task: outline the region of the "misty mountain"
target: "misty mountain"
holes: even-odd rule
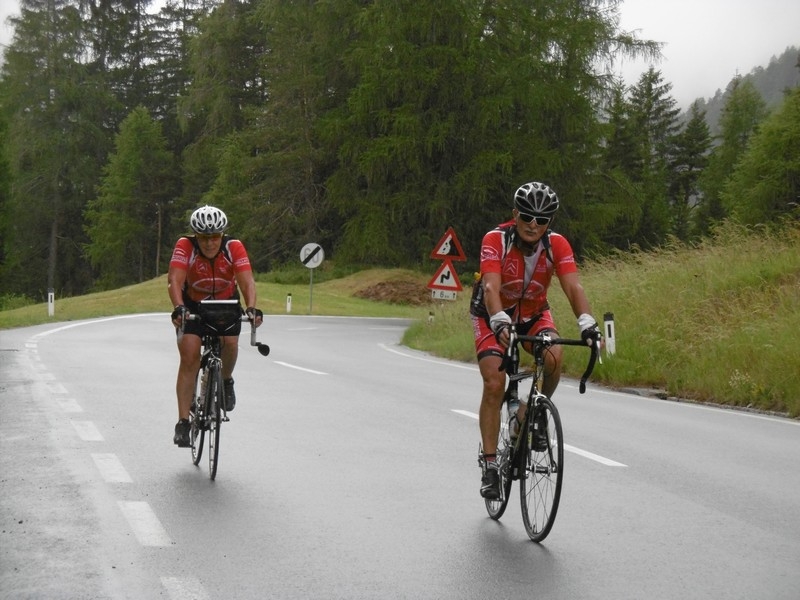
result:
[[[767,67],[755,67],[749,74],[739,77],[743,80],[749,80],[762,96],[769,109],[773,109],[780,104],[787,90],[800,86],[800,48],[791,45],[778,57],[773,56]],[[706,99],[700,97],[696,101],[701,109],[706,111],[706,119],[712,136],[716,136],[719,132],[719,122],[721,114],[733,85],[737,78],[735,76],[729,83],[725,90],[717,90],[713,97]],[[681,117],[681,121],[688,121],[689,115],[687,110]]]

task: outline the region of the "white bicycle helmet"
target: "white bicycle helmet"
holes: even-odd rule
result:
[[[198,234],[210,234],[221,233],[227,228],[228,220],[224,212],[216,207],[206,205],[195,210],[191,215],[190,222],[193,231]]]
[[[552,216],[559,208],[559,200],[555,192],[546,185],[538,182],[530,182],[519,187],[515,193],[514,200],[514,206],[520,212],[529,215],[533,215]]]

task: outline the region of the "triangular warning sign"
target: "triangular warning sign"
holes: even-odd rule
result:
[[[446,259],[426,286],[430,289],[435,290],[462,291],[463,289],[456,272],[450,260]]]
[[[435,259],[443,260],[447,259],[457,261],[465,261],[466,257],[459,241],[453,228],[449,227],[447,231],[439,241],[429,257]]]

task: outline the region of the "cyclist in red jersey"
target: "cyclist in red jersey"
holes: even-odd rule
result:
[[[553,274],[557,277],[576,317],[582,337],[590,344],[600,339],[600,332],[578,275],[572,249],[567,239],[549,229],[553,218],[559,207],[559,199],[554,191],[542,183],[532,182],[521,186],[515,193],[513,219],[486,233],[482,241],[480,261],[480,280],[475,287],[470,308],[478,363],[483,382],[479,419],[485,468],[482,474],[481,496],[496,500],[500,495],[496,458],[497,441],[500,427],[500,412],[505,389],[505,373],[499,369],[508,339],[508,326],[514,323],[519,334],[536,335],[544,331],[558,333],[546,298]],[[545,370],[542,392],[550,398],[559,383],[562,359],[562,346],[552,346],[545,356]],[[525,404],[521,402],[516,417],[511,419],[512,437],[524,416]]]
[[[176,385],[179,420],[175,427],[174,443],[180,447],[189,447],[189,414],[195,386],[196,376],[199,370],[202,326],[195,321],[184,320],[185,313],[197,313],[198,303],[206,299],[226,300],[243,297],[247,313],[260,327],[263,313],[256,309],[256,286],[246,249],[240,241],[223,234],[229,222],[224,212],[214,206],[204,206],[194,211],[189,220],[195,235],[191,237],[181,237],[175,245],[169,266],[168,279],[168,293],[174,308],[171,317],[176,330],[180,361]],[[238,338],[241,328],[240,321],[222,337],[223,380],[225,387],[226,411],[233,410],[236,402],[232,376],[238,354]]]

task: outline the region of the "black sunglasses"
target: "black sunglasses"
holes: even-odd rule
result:
[[[535,221],[536,225],[543,226],[549,224],[551,220],[551,217],[545,216],[541,216],[531,215],[519,212],[518,215],[521,220],[526,223],[530,223]]]

